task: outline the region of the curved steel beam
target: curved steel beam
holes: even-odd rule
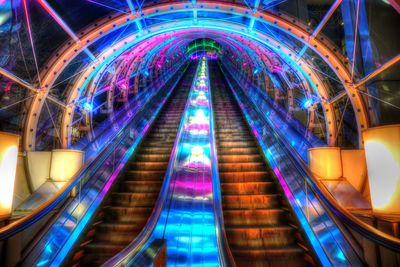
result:
[[[349,96],[355,112],[359,131],[369,125],[367,112],[359,92],[351,86],[350,75],[344,59],[331,44],[316,38],[312,39],[310,34],[298,21],[265,12],[257,12],[250,14],[247,8],[242,6],[218,2],[198,2],[194,5],[189,5],[185,3],[162,4],[149,7],[143,9],[142,14],[120,14],[116,16],[112,16],[97,23],[84,31],[81,38],[84,42],[79,44],[70,42],[59,50],[60,50],[50,62],[47,69],[42,73],[43,88],[37,95],[32,102],[31,107],[26,120],[24,146],[26,150],[34,149],[35,141],[35,135],[38,119],[38,114],[43,106],[43,102],[55,80],[62,71],[75,56],[81,52],[90,44],[97,40],[102,36],[115,30],[127,24],[140,17],[153,16],[160,14],[189,11],[194,9],[240,15],[246,17],[253,17],[257,20],[268,24],[291,35],[306,44],[323,58],[326,63],[332,68],[342,82]],[[295,59],[296,55],[288,54],[290,58]],[[281,49],[281,45],[278,45],[275,49]],[[240,31],[245,31],[244,25]],[[267,43],[271,38],[265,40]],[[199,26],[199,23],[194,26]]]

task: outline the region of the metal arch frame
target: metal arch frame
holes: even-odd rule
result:
[[[70,144],[70,135],[73,117],[74,117],[75,105],[77,99],[79,99],[83,90],[90,81],[91,85],[88,90],[90,96],[95,89],[99,78],[98,74],[94,76],[95,73],[103,73],[113,62],[116,59],[126,51],[125,46],[130,47],[136,37],[130,36],[117,43],[109,49],[99,55],[98,58],[106,58],[101,64],[95,67],[96,63],[95,62],[91,63],[84,73],[81,74],[76,81],[73,88],[77,88],[80,90],[71,90],[67,98],[67,103],[70,103],[64,111],[62,116],[60,129],[61,143],[62,147],[67,148]],[[149,40],[145,40],[137,45],[129,52],[135,53],[136,57],[134,61],[138,60],[142,62],[142,56],[147,52],[146,48],[153,48],[152,44],[158,41],[153,39],[151,43]],[[96,69],[101,66],[101,69]],[[95,79],[92,79],[93,75]],[[138,51],[138,53],[134,52]]]
[[[206,3],[200,2],[190,5],[184,3],[162,4],[149,7],[143,9],[141,14],[122,14],[110,19],[105,19],[99,23],[97,27],[90,26],[88,34],[84,29],[82,39],[85,42],[69,44],[63,47],[57,57],[50,61],[48,69],[41,74],[44,86],[33,100],[26,120],[24,144],[25,149],[29,150],[35,147],[35,135],[38,119],[38,115],[43,105],[44,100],[47,96],[48,90],[53,84],[57,73],[61,72],[75,56],[81,52],[90,44],[95,41],[105,33],[108,33],[137,19],[143,17],[148,17],[168,13],[198,10],[202,10],[234,14],[252,18],[268,24],[289,34],[299,40],[303,42],[323,58],[326,63],[331,67],[340,79],[350,98],[352,104],[355,111],[358,128],[358,132],[369,126],[368,114],[366,111],[361,95],[351,83],[351,77],[344,60],[338,53],[335,53],[335,48],[316,38],[311,38],[311,34],[306,31],[297,21],[293,22],[285,17],[275,15],[265,12],[258,12],[250,13],[246,7],[213,1]],[[293,59],[295,59],[295,55],[287,55]],[[361,139],[360,133],[358,138]]]
[[[68,146],[69,137],[70,136],[68,132],[62,131],[62,139],[64,144],[62,144],[66,147]],[[64,118],[66,117],[65,114],[67,114],[72,118],[71,114],[72,114],[74,107],[70,105],[68,105],[69,107],[69,109],[65,110],[64,114]],[[87,81],[88,74],[92,72],[92,68],[88,68],[88,73],[86,73],[82,74],[83,80]],[[68,128],[71,123],[69,123],[65,120],[63,120],[63,125],[65,126],[61,129],[63,130]],[[69,101],[69,103],[74,103],[74,98],[70,98]],[[79,83],[78,86],[79,86],[78,88],[83,88],[85,87],[81,87]],[[109,56],[103,56],[103,58],[107,58]],[[117,58],[116,56],[113,57]],[[68,140],[68,141],[64,141],[67,140]],[[124,43],[126,43],[125,41]],[[99,57],[101,57],[100,55]],[[78,91],[80,91],[79,89]]]
[[[247,42],[247,44],[248,46],[241,47],[237,46],[237,48],[247,50],[245,54],[250,53],[250,51],[252,51],[249,47],[251,45],[253,50],[257,50],[255,53],[254,59],[253,59],[247,55],[249,61],[254,60],[258,60],[261,56],[262,55],[266,53],[271,53],[270,51],[266,52],[263,52],[263,50],[260,48],[264,48],[263,47],[259,45],[255,45],[249,41],[245,39],[242,38],[244,37],[237,37],[234,36],[229,38],[237,39],[236,40],[236,43],[243,42]],[[218,33],[214,32],[214,36],[218,36]],[[65,137],[65,134],[63,134],[61,135]],[[267,51],[265,47],[264,50],[265,51]],[[333,133],[331,136],[335,136]],[[335,114],[333,113],[328,113],[331,114]],[[195,33],[191,33],[192,35]],[[64,123],[64,127],[66,126]],[[83,76],[87,77],[84,75],[83,75]],[[80,83],[79,86],[81,86]],[[334,118],[333,121],[335,121]]]
[[[68,103],[76,103],[81,102],[82,99],[88,99],[85,101],[93,102],[94,97],[97,96],[96,91],[100,83],[99,81],[103,80],[108,73],[109,73],[108,68],[114,65],[115,69],[115,73],[113,73],[107,93],[107,102],[114,99],[113,91],[120,83],[117,82],[121,75],[124,76],[130,76],[135,70],[134,65],[137,63],[139,69],[145,60],[144,60],[147,56],[143,57],[144,54],[148,55],[147,50],[140,51],[137,55],[135,53],[136,46],[133,50],[129,50],[113,61],[100,70],[94,79],[91,79],[97,82],[91,82],[88,90],[85,91],[87,98],[80,98],[80,94],[73,100]],[[64,133],[62,135],[62,140],[68,140],[68,144],[71,139],[71,136]],[[88,73],[83,73],[84,79],[85,81],[88,74],[92,71],[90,67]],[[149,41],[144,41],[145,44],[152,49],[155,47],[150,44],[149,46]],[[72,104],[68,107],[73,111],[75,107],[75,104]],[[71,116],[70,124],[69,130],[72,126],[72,120],[73,116]],[[67,146],[67,142],[63,141],[63,146]],[[131,56],[133,57],[126,61],[126,57],[130,57]],[[62,116],[62,118],[66,116],[65,111]],[[111,112],[110,116],[114,115]],[[92,130],[91,126],[89,132]],[[99,57],[103,56],[102,53]],[[117,62],[115,61],[120,60]]]
[[[156,57],[158,52],[162,49],[164,45],[166,46],[164,47],[169,47],[174,45],[174,43],[171,43],[176,39],[179,43],[180,39],[174,36],[173,38],[175,39],[171,40],[168,40],[168,42],[166,45],[163,41],[159,43],[156,43],[156,45],[150,48],[147,53],[144,54],[146,55],[145,58],[143,60],[143,65],[144,63],[145,67],[150,69],[152,66],[153,59]]]
[[[329,99],[328,94],[328,90],[325,85],[317,74],[314,70],[305,65],[306,71],[308,73],[313,73],[313,83],[322,85],[318,88],[316,88],[318,94],[322,99],[321,103],[323,106],[323,112],[326,119],[326,131],[327,141],[329,145],[335,145],[336,133],[337,128],[336,121],[336,115],[333,108],[333,104],[327,100]],[[232,50],[238,55],[242,55],[245,53],[246,60],[251,62],[256,61],[260,61],[261,65],[266,62],[262,62],[267,59],[266,54],[272,54],[269,50],[263,46],[259,45],[255,45],[248,40],[244,38],[240,38],[240,42],[246,44],[244,47],[237,45],[239,43],[238,38],[234,39],[236,37],[230,37],[229,36],[221,39],[222,42],[226,43],[230,42],[231,45],[235,45],[235,48],[243,51],[239,54],[237,50]],[[311,94],[308,84],[305,80],[303,75],[299,75],[299,77],[302,81],[304,87],[306,91],[305,93],[309,95]],[[286,53],[295,53],[287,48],[283,47],[282,50],[287,49],[289,52]],[[273,40],[270,42],[275,42],[275,46],[279,44]],[[292,68],[292,70],[297,72],[297,70]],[[282,59],[280,60],[286,61]]]
[[[306,89],[305,93],[309,95],[311,94],[310,88],[308,88],[307,84],[304,78],[308,76],[311,80],[310,84],[321,100],[321,104],[323,107],[323,112],[326,119],[325,123],[326,125],[326,136],[328,145],[332,146],[336,146],[336,135],[338,128],[336,122],[337,122],[333,102],[329,101],[329,91],[326,87],[324,82],[322,82],[320,75],[308,66],[312,64],[306,64],[302,66],[304,73],[298,77],[303,81],[303,87]],[[270,41],[274,46],[279,45],[281,46],[281,50],[286,54],[291,54],[296,53],[288,48],[272,39]],[[265,51],[262,55],[262,58],[270,61],[270,58],[265,57]],[[299,66],[303,62],[307,62],[304,57],[300,62]],[[292,70],[297,72],[298,68],[293,68],[292,66]],[[281,60],[285,62],[290,66],[285,59],[281,58]],[[250,41],[245,39],[241,42],[248,42]],[[278,56],[280,54],[275,54]],[[312,75],[307,75],[310,73]],[[246,45],[250,45],[249,43]]]

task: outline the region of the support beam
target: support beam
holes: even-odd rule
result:
[[[400,61],[400,54],[399,54],[393,58],[377,69],[373,72],[363,78],[357,82],[354,86],[356,88],[357,88],[363,85],[372,79]]]
[[[312,34],[309,39],[310,41],[316,38],[336,10],[342,2],[342,0],[336,0],[332,5],[328,11],[323,18],[315,28]],[[297,57],[298,58],[299,58],[304,54],[308,47],[309,46],[305,45],[298,54]]]
[[[347,92],[346,91],[342,91],[342,92],[330,99],[329,99],[328,103],[331,104],[332,104],[344,97],[347,96]]]
[[[131,12],[133,15],[136,11],[135,10],[134,3],[133,5],[132,0],[126,0],[126,1]]]
[[[49,95],[48,95],[46,99],[47,99],[52,102],[60,106],[65,109],[69,106],[68,105],[57,99]]]
[[[260,3],[260,0],[255,0],[253,11],[256,12]]]
[[[32,85],[24,80],[16,76],[7,70],[0,67],[0,75],[2,75],[5,77],[29,90],[35,93],[39,93],[40,90],[36,88]],[[48,95],[47,98],[48,100],[61,106],[64,108],[68,107],[67,106],[66,104],[53,97]]]
[[[142,26],[140,21],[142,20],[138,19],[134,21],[136,22],[135,23],[137,27],[139,32],[142,32],[143,30]]]
[[[10,72],[5,69],[4,69],[0,67],[0,74],[17,83],[27,89],[35,93],[37,93],[40,91],[32,85],[27,82],[24,80],[16,76]]]
[[[252,17],[249,24],[248,31],[251,32],[252,32],[253,26],[254,28],[255,21],[255,17]]]
[[[196,24],[198,23],[197,14],[197,9],[194,9],[193,12],[193,23]]]
[[[37,0],[38,2],[53,19],[59,24],[62,28],[74,41],[78,43],[82,43],[81,41],[72,30],[63,20],[53,8],[44,0]],[[92,60],[92,61],[96,61],[96,57],[86,48],[84,51]]]
[[[325,15],[323,19],[322,19],[314,30],[310,38],[311,40],[315,38],[321,31],[336,10],[342,2],[342,0],[336,0],[332,5],[328,11]]]

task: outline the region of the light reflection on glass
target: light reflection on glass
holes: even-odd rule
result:
[[[205,58],[202,58],[193,82],[184,114],[182,131],[178,138],[176,157],[172,155],[171,159],[174,163],[170,177],[170,201],[165,207],[161,214],[156,227],[148,243],[155,238],[163,238],[167,240],[167,266],[219,266],[219,258],[215,225],[213,201],[213,181],[211,165],[210,146],[211,139],[210,134],[210,111],[208,70]]]

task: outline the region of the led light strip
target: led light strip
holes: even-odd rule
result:
[[[208,77],[208,69],[207,60],[203,56],[200,60],[191,88],[187,104],[182,118],[181,125],[176,142],[177,149],[175,155],[171,155],[171,171],[165,179],[170,179],[169,187],[170,191],[168,196],[169,202],[165,205],[151,236],[147,242],[148,245],[155,239],[165,239],[167,243],[167,266],[184,265],[219,266],[220,262],[215,225],[213,186],[213,177],[211,159],[211,143],[212,139],[210,126],[211,118],[211,95]],[[134,266],[136,257],[128,265]]]
[[[219,257],[214,219],[213,196],[213,181],[211,163],[210,138],[210,120],[212,116],[210,106],[210,90],[208,78],[208,68],[206,58],[202,57],[190,92],[188,105],[183,117],[184,122],[173,173],[174,187],[168,213],[163,236],[167,241],[167,265],[172,265],[178,263],[182,264],[215,266],[219,266]]]

